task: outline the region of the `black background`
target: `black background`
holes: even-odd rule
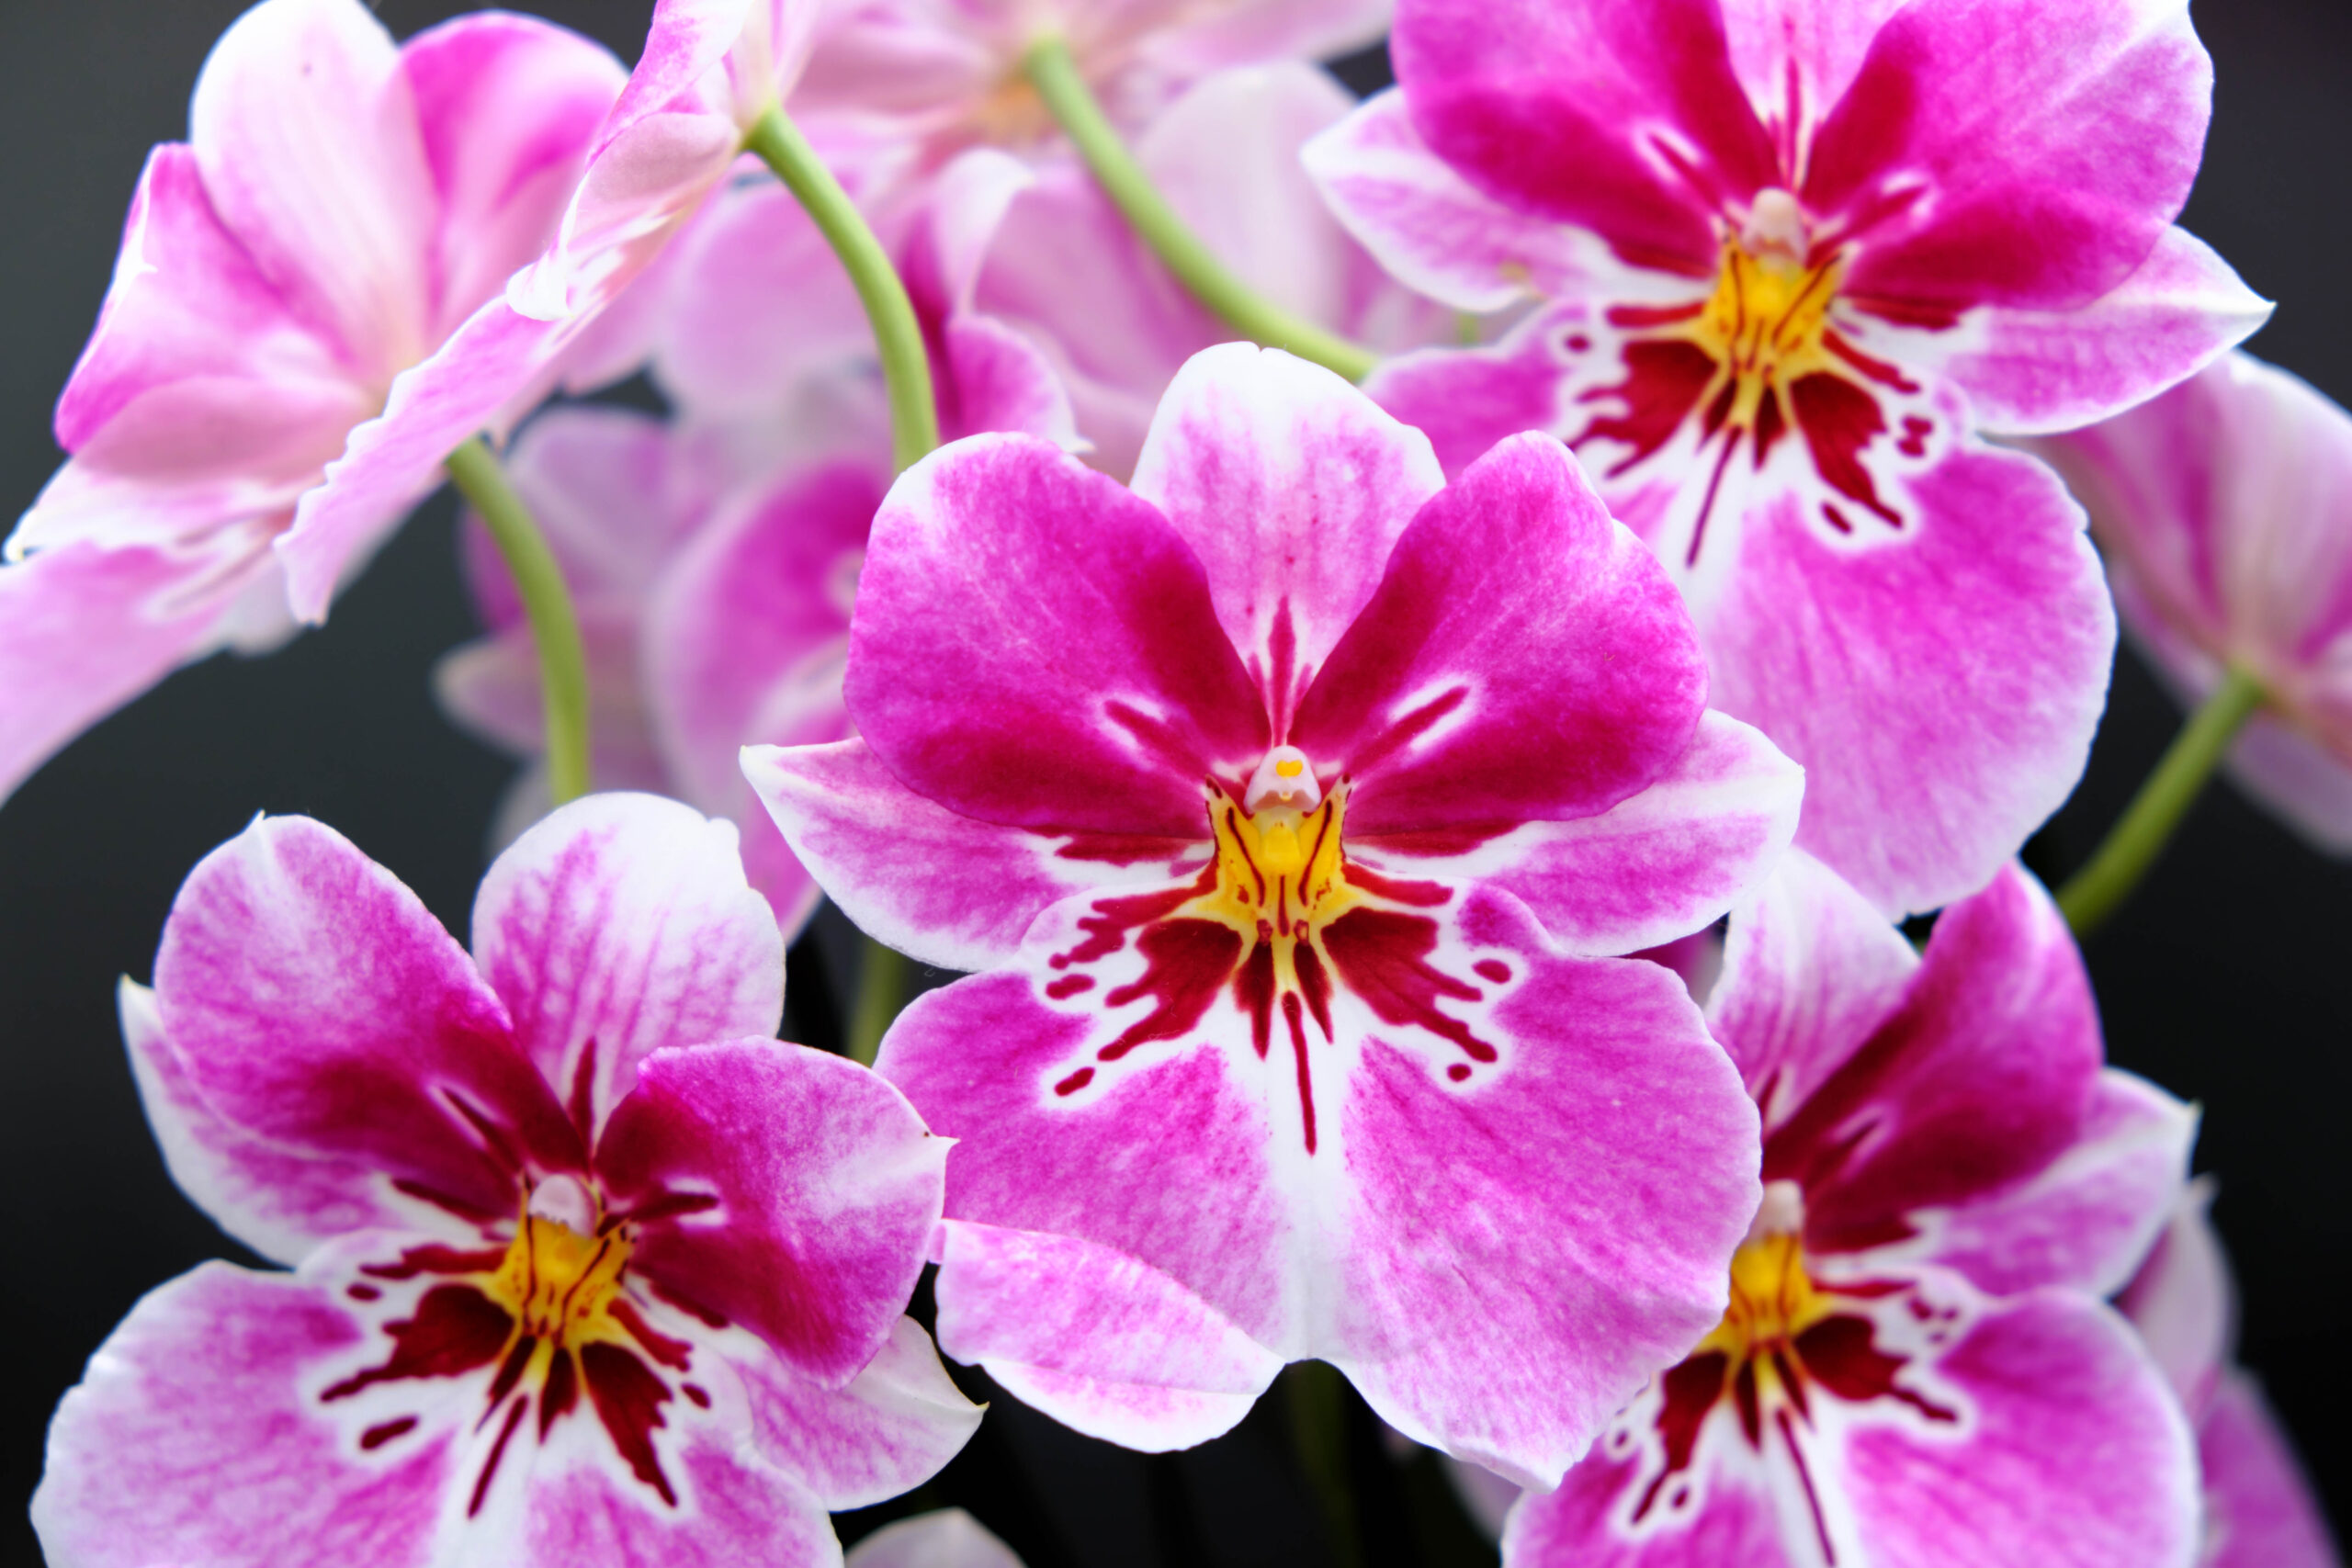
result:
[[[38,1479],[47,1415],[91,1350],[142,1292],[231,1246],[169,1185],[137,1108],[113,1015],[113,981],[125,972],[143,980],[174,890],[191,864],[261,810],[314,814],[351,836],[462,933],[504,763],[447,728],[425,691],[430,660],[474,630],[457,583],[447,498],[429,505],[335,609],[333,625],[267,660],[217,660],[177,676],[63,753],[0,809],[0,1558],[32,1564],[39,1553],[17,1510]],[[2245,1287],[2243,1358],[2261,1373],[2338,1519],[2352,1517],[2345,1432],[2352,1398],[2352,871],[2317,857],[2225,787],[2210,792],[2143,893],[2089,947],[2113,1059],[2204,1105],[2199,1166],[2222,1178],[2217,1216]],[[236,0],[0,0],[0,517],[28,506],[57,461],[49,414],[106,288],[128,195],[150,143],[184,135],[187,96],[209,43],[243,6]],[[2231,0],[2199,9],[2220,83],[2206,168],[2184,220],[2281,306],[2254,348],[2349,400],[2352,396],[2352,12],[2339,0]],[[1310,1563],[1321,1551],[1283,1441],[1281,1400],[1271,1398],[1235,1438],[1181,1459],[1146,1461],[1074,1438],[1001,1400],[979,1441],[922,1500],[965,1502],[1042,1568],[1056,1562]],[[2170,736],[2177,716],[2127,654],[2087,781],[2029,854],[2044,875],[2060,875],[2086,854]],[[633,58],[650,7],[645,0],[552,0],[539,8]],[[402,37],[458,9],[437,0],[385,0],[383,20]],[[1397,1549],[1379,1527],[1396,1504],[1371,1503],[1374,1562]],[[797,962],[795,986],[820,984],[817,966]],[[1378,62],[1358,62],[1356,85],[1377,80]]]

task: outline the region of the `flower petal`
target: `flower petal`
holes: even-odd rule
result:
[[[545,1081],[514,1041],[503,1007],[464,953],[406,887],[323,824],[291,816],[262,818],[202,861],[178,893],[156,961],[156,991],[164,1024],[193,1089],[230,1123],[295,1153],[368,1164],[398,1179],[411,1194],[481,1218],[503,1218],[514,1210],[519,1166],[554,1172],[579,1168],[582,1148]]]
[[[880,1352],[913,1291],[940,1209],[946,1141],[931,1134],[893,1087],[846,1059],[763,1038],[657,1053],[639,1065],[638,1087],[616,1109],[596,1150],[596,1171],[617,1209],[641,1212],[633,1263],[661,1293],[704,1316],[723,1317],[755,1333],[796,1371],[839,1389]]]
[[[2225,1377],[2199,1432],[2206,1512],[2206,1551],[2201,1568],[2337,1568],[2341,1562],[2302,1467],[2254,1379],[2241,1371]]]
[[[1219,624],[1244,659],[1282,737],[1305,692],[1376,589],[1398,536],[1445,482],[1424,436],[1398,423],[1347,382],[1328,370],[1276,350],[1230,343],[1187,360],[1162,398],[1130,483],[1135,494],[1163,512],[1204,567]]]
[[[2131,1321],[2193,1420],[2203,1421],[2234,1351],[2238,1314],[2235,1284],[2209,1213],[2216,1186],[2209,1176],[2188,1183],[2179,1191],[2169,1222],[2115,1303]]]
[[[929,1337],[912,1319],[900,1316],[876,1358],[844,1387],[831,1390],[802,1376],[770,1355],[735,1359],[735,1370],[746,1391],[763,1452],[773,1462],[808,1487],[830,1511],[865,1506],[900,1495],[930,1479],[959,1451],[978,1426],[985,1408],[967,1402],[943,1369]]]
[[[978,435],[935,453],[901,475],[875,519],[853,627],[847,680],[849,707],[869,746],[909,787],[967,817],[1046,830],[1205,836],[1204,776],[1246,777],[1270,744],[1265,710],[1216,617],[1201,563],[1158,511],[1042,440],[1019,435]]]
[[[1595,815],[1631,796],[1666,772],[1688,747],[1706,701],[1707,672],[1680,601],[1655,560],[1608,513],[1574,458],[1552,438],[1532,434],[1502,444],[1425,506],[1398,540],[1379,587],[1307,692],[1290,737],[1326,778],[1346,773],[1356,780],[1348,825],[1359,834]]]
[[[648,795],[600,794],[567,805],[527,832],[492,866],[477,893],[472,925],[475,962],[505,1007],[517,1042],[563,1101],[586,1145],[635,1085],[639,1065],[651,1051],[775,1032],[782,1017],[784,945],[769,908],[746,884],[732,824],[707,819],[691,807]]]
[[[1386,874],[1498,886],[1528,904],[1554,940],[1578,956],[1617,956],[1661,945],[1702,929],[1749,894],[1788,847],[1797,825],[1804,774],[1757,731],[1712,711],[1703,716],[1690,749],[1650,786],[1600,815],[1562,822],[1529,822],[1489,836],[1476,829],[1425,835],[1350,836],[1349,854]]]
[[[1207,860],[1207,840],[1043,835],[957,815],[899,784],[861,739],[825,746],[746,748],[741,762],[746,777],[802,863],[857,925],[882,942],[935,966],[969,971],[991,968],[1013,957],[1031,921],[1052,903],[1079,891],[1127,885],[1158,886]]]
[[[1557,309],[1534,310],[1495,344],[1471,349],[1427,348],[1383,362],[1363,382],[1365,391],[1398,419],[1428,434],[1445,474],[1453,479],[1500,442],[1523,432],[1568,430],[1563,371],[1554,344],[1588,320],[1588,307],[1573,304]]]
[[[1020,1561],[1003,1543],[960,1508],[950,1508],[916,1516],[887,1526],[864,1539],[847,1556],[847,1568],[1023,1568]]]

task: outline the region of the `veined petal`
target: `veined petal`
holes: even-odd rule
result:
[[[1282,739],[1304,694],[1377,588],[1399,535],[1445,482],[1425,437],[1393,420],[1336,374],[1278,351],[1235,343],[1204,351],[1187,361],[1163,396],[1136,468],[1131,490],[1165,514],[1204,567],[1219,624],[1248,666]]]
[[[741,763],[746,777],[800,861],[856,924],[883,942],[935,966],[970,971],[992,968],[1013,957],[1031,922],[1049,906],[1078,891],[1123,886],[1158,886],[1206,862],[1211,850],[1204,835],[1179,839],[1043,834],[989,824],[946,809],[899,784],[861,739],[824,746],[746,748]]]
[[[785,948],[771,912],[745,882],[734,826],[650,795],[598,794],[562,807],[500,856],[481,885],[473,910],[473,952],[481,974],[503,1002],[518,1043],[561,1099],[583,1143],[590,1145],[635,1084],[639,1064],[653,1050],[775,1033],[782,1019]]]
[[[409,1194],[478,1219],[511,1213],[519,1170],[576,1171],[585,1152],[544,1079],[514,1041],[504,1008],[463,951],[405,886],[331,829],[306,818],[263,818],[201,862],[178,893],[154,967],[162,1021],[192,1087],[228,1122],[295,1153],[369,1164],[396,1179]]]
[[[898,778],[949,809],[991,821],[1045,830],[1204,836],[1202,779],[1247,777],[1271,743],[1265,708],[1215,615],[1206,576],[1193,553],[1158,510],[1035,437],[982,434],[937,452],[900,476],[874,521],[850,641],[848,706],[867,743]]]
[[[1376,834],[1501,821],[1572,818],[1603,812],[1657,780],[1688,747],[1706,702],[1707,675],[1686,612],[1657,563],[1609,514],[1574,458],[1552,438],[1530,434],[1501,445],[1425,505],[1396,543],[1382,582],[1308,690],[1289,739],[1316,762],[1318,777],[1350,775],[1358,784],[1348,819],[1354,832]]]
[[[214,209],[277,288],[341,346],[356,378],[377,383],[422,356],[430,311],[431,280],[427,273],[437,209],[413,96],[390,36],[358,0],[266,0],[236,21],[216,44],[195,89],[190,111],[192,149]]]
[[[1909,0],[1719,0],[1732,65],[1788,164],[1796,165],[1823,114],[1846,94],[1881,28]]]
[[[2207,1176],[2189,1182],[2177,1195],[2172,1213],[2132,1280],[2116,1297],[2116,1304],[2132,1324],[2193,1420],[2200,1422],[2234,1353],[2238,1314],[2235,1283],[2208,1212],[2217,1189]]]
[[[618,1209],[639,1213],[633,1264],[664,1297],[707,1319],[722,1318],[756,1333],[795,1371],[838,1390],[882,1350],[914,1288],[939,1212],[947,1141],[932,1135],[897,1089],[847,1059],[764,1038],[656,1053],[639,1064],[638,1085],[613,1113],[596,1150],[596,1172]]]
[[[860,1541],[847,1558],[848,1568],[1023,1568],[1019,1560],[1004,1544],[959,1507],[922,1514],[885,1527]]]
[[[734,1359],[736,1372],[744,1386],[764,1456],[808,1488],[831,1511],[870,1506],[902,1495],[927,1481],[957,1453],[979,1425],[985,1408],[967,1401],[945,1372],[928,1335],[912,1319],[900,1316],[876,1356],[842,1388],[830,1389],[801,1375],[771,1355]]]
[[[2198,1434],[2204,1484],[2206,1546],[2201,1568],[2338,1568],[2341,1561],[2302,1468],[2254,1378],[2235,1370],[2223,1378]]]
[[[1759,733],[1711,710],[1702,716],[1690,749],[1647,788],[1596,817],[1521,824],[1492,834],[1475,828],[1418,835],[1359,836],[1350,841],[1350,853],[1386,874],[1498,886],[1527,903],[1555,941],[1579,956],[1616,956],[1655,947],[1699,931],[1747,896],[1786,850],[1796,829],[1804,774]]]

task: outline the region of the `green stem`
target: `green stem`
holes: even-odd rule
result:
[[[882,1037],[904,1004],[910,971],[906,956],[868,936],[864,942],[860,976],[846,1041],[849,1055],[862,1065],[871,1066],[875,1062]]]
[[[1338,1370],[1318,1360],[1293,1363],[1284,1373],[1294,1444],[1302,1468],[1324,1516],[1336,1568],[1361,1568],[1363,1560],[1347,1458],[1347,1385]]]
[[[2086,864],[2065,882],[2057,896],[2059,907],[2077,937],[2089,935],[2126,899],[2159,855],[2237,733],[2265,701],[2266,694],[2257,677],[2233,665],[2217,689],[2193,713],[2123,814]]]
[[[894,467],[901,471],[939,446],[937,419],[927,355],[917,319],[899,275],[865,220],[807,141],[778,107],[771,107],[757,120],[744,144],[766,163],[807,210],[844,266],[871,322],[879,353],[892,420]]]
[[[560,806],[587,794],[591,786],[589,694],[584,647],[569,591],[551,549],[485,442],[476,436],[459,446],[446,459],[446,467],[458,491],[481,516],[515,584],[531,629],[540,668],[549,782],[554,804]]]
[[[1376,354],[1292,315],[1262,298],[1224,266],[1160,196],[1104,114],[1065,43],[1049,35],[1032,45],[1023,62],[1029,81],[1079,151],[1099,184],[1140,238],[1201,302],[1243,336],[1317,362],[1352,380],[1361,380],[1379,363]]]

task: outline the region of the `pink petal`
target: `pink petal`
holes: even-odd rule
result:
[[[1808,141],[1822,113],[1845,95],[1884,23],[1909,0],[1720,0],[1726,39],[1734,69],[1777,143],[1787,150]]]
[[[1787,848],[1796,828],[1804,774],[1757,731],[1709,711],[1686,752],[1651,785],[1601,815],[1566,821],[1524,823],[1488,838],[1474,828],[1452,834],[1350,836],[1349,854],[1388,874],[1500,886],[1528,904],[1554,940],[1578,956],[1617,956],[1661,945],[1703,928],[1749,894]]]
[[[1503,444],[1427,504],[1398,540],[1381,584],[1306,694],[1289,739],[1314,759],[1319,777],[1353,776],[1348,826],[1362,834],[1599,814],[1657,780],[1688,747],[1706,699],[1707,674],[1681,603],[1653,558],[1607,513],[1577,462],[1552,438],[1532,434]]]
[[[390,37],[357,0],[267,0],[241,17],[219,40],[200,76],[191,103],[191,144],[207,189],[222,222],[311,326],[337,342],[356,379],[378,384],[424,355],[431,311],[429,261],[436,219],[435,195],[412,89]]]
[[[737,1359],[734,1370],[745,1386],[763,1454],[812,1492],[830,1511],[866,1506],[900,1495],[927,1481],[958,1452],[979,1425],[984,1408],[967,1401],[943,1368],[929,1337],[912,1319],[900,1316],[876,1358],[842,1389],[829,1389],[799,1374],[773,1356]]]
[[[155,964],[161,1020],[192,1087],[226,1122],[293,1153],[368,1165],[407,1183],[410,1193],[474,1217],[504,1217],[516,1203],[518,1164],[544,1172],[579,1168],[582,1147],[546,1083],[514,1042],[504,1009],[463,952],[406,887],[328,828],[304,818],[263,818],[198,865],[177,897]]]
[[[2186,0],[2107,0],[2055,17],[2041,0],[1925,0],[1896,12],[1879,33],[1852,84],[1815,135],[1799,196],[1808,211],[1845,225],[1861,243],[1845,286],[1853,295],[1959,310],[1981,304],[2046,310],[2084,307],[2121,284],[2149,254],[2184,203],[2200,158],[2209,113],[2212,67],[2190,24]]]
[[[1015,330],[986,317],[968,317],[950,321],[943,333],[942,426],[945,439],[1000,430],[1033,434],[1071,452],[1083,450],[1087,443],[1079,434],[1070,396],[1047,355]]]
[[[651,1051],[776,1032],[783,1005],[783,943],[769,909],[745,882],[734,828],[674,802],[643,795],[602,794],[562,807],[499,857],[481,883],[473,911],[474,961],[506,1008],[518,1043],[560,1097],[587,1144],[634,1087],[639,1065]]]
[[[1526,212],[1596,231],[1626,261],[1695,276],[1713,274],[1716,262],[1715,216],[1781,180],[1778,152],[1733,71],[1714,0],[1440,0],[1406,8],[1391,45],[1399,80],[1415,125],[1429,146],[1484,192]],[[1675,150],[1670,161],[1652,150],[1666,136]]]
[[[1163,10],[1168,21],[1142,44],[1154,65],[1175,71],[1203,73],[1264,61],[1316,61],[1347,54],[1379,41],[1389,27],[1394,0],[1256,0],[1250,4],[1197,10],[1181,4],[1152,7]]]
[[[1086,1434],[1148,1452],[1188,1447],[1221,1435],[1241,1420],[1283,1362],[1175,1279],[1125,1253],[1081,1239],[950,1220],[943,1227],[938,1295],[942,1340],[958,1359],[978,1364],[1023,1402]]]
[[[1200,562],[1158,511],[1039,439],[984,434],[935,453],[900,477],[875,520],[852,633],[847,690],[850,709],[868,744],[901,781],[950,809],[990,821],[1046,830],[1200,836],[1204,829],[1204,776],[1246,777],[1269,746],[1265,711],[1216,619]]]
[[[860,739],[825,746],[745,749],[743,773],[799,859],[856,924],[880,941],[939,967],[971,971],[995,967],[1014,956],[1032,920],[1046,908],[1074,892],[1123,886],[1158,886],[1206,862],[1210,850],[1204,837],[1158,840],[1090,835],[1050,836],[997,826],[949,811],[898,783]]]
[[[633,1262],[662,1294],[707,1316],[722,1317],[756,1334],[796,1371],[839,1389],[882,1350],[913,1290],[940,1208],[946,1141],[933,1136],[892,1086],[846,1059],[763,1038],[658,1053],[640,1064],[638,1086],[614,1112],[596,1150],[596,1172],[617,1208],[643,1210]],[[707,1214],[689,1202],[667,1213],[650,1204],[699,1195],[718,1201]]]
[[[2193,1419],[2202,1422],[2233,1357],[2239,1314],[2235,1282],[2209,1214],[2216,1186],[2209,1176],[2188,1183],[2177,1192],[2168,1221],[2133,1277],[2115,1299]]]
[[[847,1556],[847,1568],[1023,1568],[1019,1560],[1003,1543],[960,1508],[951,1508],[923,1514],[888,1525],[864,1539]]]
[[[656,750],[648,722],[638,665],[640,630],[634,616],[613,604],[577,604],[588,676],[593,777],[599,788],[675,793],[671,775]],[[545,712],[537,649],[528,627],[518,626],[445,653],[434,670],[435,694],[446,716],[488,743],[528,760],[544,750]]]
[[[1585,323],[1591,313],[1581,303],[1534,312],[1495,345],[1470,349],[1425,348],[1384,362],[1363,382],[1365,391],[1399,420],[1426,433],[1447,476],[1456,477],[1498,444],[1522,432],[1570,430],[1574,401],[1554,346],[1560,336]]]
[[[1163,512],[1204,567],[1219,624],[1248,666],[1280,738],[1316,675],[1373,595],[1400,534],[1445,482],[1424,436],[1399,424],[1332,372],[1277,351],[1236,343],[1204,351],[1186,362],[1161,400],[1130,484],[1135,494]]]
[[[2242,1371],[2225,1379],[2198,1433],[2204,1479],[2206,1547],[2201,1568],[2338,1568],[2341,1561],[2304,1471],[2256,1382]]]

